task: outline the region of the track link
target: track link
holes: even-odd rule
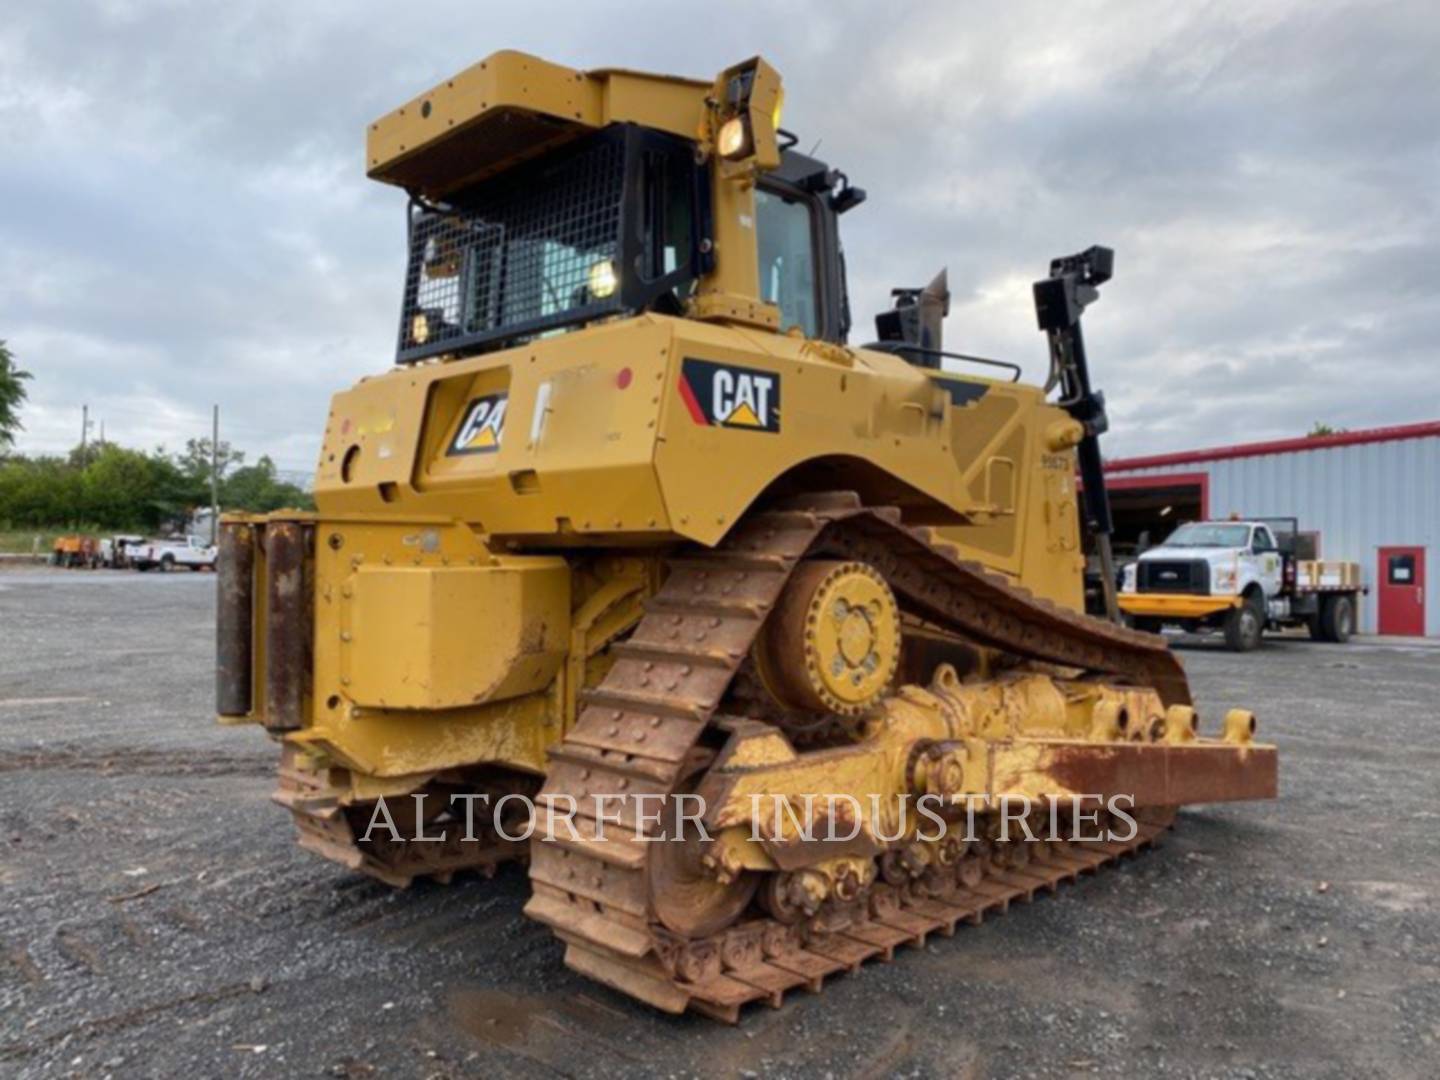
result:
[[[533,893],[525,912],[553,929],[567,945],[566,963],[577,971],[672,1013],[694,1008],[733,1023],[745,1002],[764,1000],[775,1006],[790,988],[818,989],[825,977],[913,943],[1050,888],[1147,844],[1169,821],[1147,819],[1132,844],[1075,844],[1051,848],[1023,868],[967,867],[967,879],[930,896],[896,890],[882,906],[838,933],[755,918],[702,940],[677,940],[654,920],[647,875],[650,844],[634,840],[634,797],[671,795],[707,761],[701,739],[800,558],[825,555],[866,561],[880,569],[905,606],[944,628],[1027,659],[1069,666],[1156,689],[1167,704],[1190,702],[1183,671],[1163,643],[1039,600],[976,563],[964,561],[929,532],[906,528],[895,509],[865,509],[852,493],[835,493],[752,514],[715,549],[687,552],[671,561],[669,575],[601,684],[583,695],[579,721],[552,754],[552,764],[540,795],[530,871]],[[618,828],[600,829],[586,815],[596,796],[625,795]],[[581,838],[546,841],[546,808],[574,817]]]
[[[289,810],[297,829],[299,846],[393,887],[406,888],[417,878],[430,877],[447,884],[457,873],[472,871],[491,878],[500,864],[528,859],[529,845],[525,841],[505,839],[484,821],[475,820],[474,842],[465,840],[463,828],[446,828],[446,838],[440,842],[414,843],[382,836],[362,842],[352,821],[353,810],[342,803],[348,790],[329,785],[325,775],[300,768],[295,750],[287,745],[282,751],[277,788],[271,799]]]
[[[1173,810],[1161,815],[1137,817],[1138,830],[1131,842],[1083,841],[1034,845],[1045,848],[1022,867],[1002,867],[986,860],[971,885],[956,884],[933,896],[878,884],[866,913],[842,929],[831,932],[788,926],[769,919],[747,920],[703,942],[681,942],[657,931],[655,960],[635,959],[598,945],[590,935],[559,933],[567,943],[566,964],[597,980],[674,1012],[687,1007],[728,1023],[737,1023],[744,1005],[760,1002],[778,1009],[788,991],[820,992],[827,977],[855,971],[871,960],[890,962],[902,946],[923,947],[930,934],[952,937],[960,924],[979,926],[987,915],[1005,914],[1012,903],[1027,902],[1152,845],[1173,820]]]

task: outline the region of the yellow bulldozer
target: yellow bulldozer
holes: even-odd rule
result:
[[[1113,268],[1104,247],[1056,260],[1034,292],[1052,363],[1045,386],[1022,384],[1019,367],[944,349],[945,277],[896,293],[871,345],[853,346],[838,220],[865,199],[844,173],[794,149],[776,70],[757,57],[703,81],[614,69],[583,71],[500,51],[369,125],[367,174],[407,192],[409,242],[395,367],[333,397],[314,483],[316,512],[226,516],[220,536],[217,702],[221,722],[259,724],[280,745],[279,791],[306,848],[394,885],[523,862],[533,888],[525,913],[554,929],[572,968],[661,1009],[735,1019],[746,1002],[768,1002],[1091,871],[1151,842],[1184,803],[1274,797],[1277,754],[1255,740],[1255,716],[1234,709],[1204,737],[1182,669],[1160,638],[1083,614],[1084,536],[1107,555],[1108,514],[1098,446],[1105,410],[1091,384],[1079,321]]]

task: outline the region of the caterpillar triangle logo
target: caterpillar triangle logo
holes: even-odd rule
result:
[[[447,451],[448,456],[493,452],[500,448],[508,396],[505,392],[477,398],[471,401]]]
[[[723,422],[728,425],[737,425],[753,427],[763,426],[749,402],[743,401],[735,405]]]
[[[678,391],[696,424],[775,433],[780,431],[781,381],[779,373],[691,358],[685,358]]]

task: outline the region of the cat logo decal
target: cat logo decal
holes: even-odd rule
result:
[[[775,433],[780,431],[781,386],[779,373],[690,358],[685,358],[679,388],[681,397],[695,422],[703,425]]]
[[[508,394],[502,392],[477,398],[470,402],[464,417],[447,451],[448,455],[458,455],[496,452],[501,446]]]

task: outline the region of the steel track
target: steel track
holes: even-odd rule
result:
[[[928,889],[934,896],[880,885],[859,922],[837,933],[760,918],[747,920],[704,940],[680,940],[659,925],[648,892],[647,860],[654,845],[635,840],[633,811],[622,810],[619,828],[600,829],[588,811],[597,796],[665,796],[679,789],[707,759],[701,742],[767,616],[802,557],[833,556],[865,560],[882,572],[904,606],[940,627],[1029,660],[1058,664],[1157,690],[1165,704],[1189,704],[1183,669],[1159,639],[1103,623],[1031,596],[923,531],[904,527],[896,510],[863,508],[855,494],[817,496],[749,516],[717,548],[687,552],[671,560],[669,575],[629,639],[613,648],[618,659],[599,686],[585,693],[578,723],[551,752],[551,767],[539,799],[539,813],[581,811],[573,820],[579,838],[539,828],[532,846],[530,874],[534,892],[526,914],[550,926],[567,945],[567,965],[672,1013],[692,1008],[732,1022],[750,1000],[777,1004],[787,989],[817,988],[824,977],[925,938],[1064,882],[1150,842],[1170,818],[1148,818],[1132,843],[1048,845],[1027,868],[1003,869],[988,861],[978,868],[965,860],[954,881]]]

